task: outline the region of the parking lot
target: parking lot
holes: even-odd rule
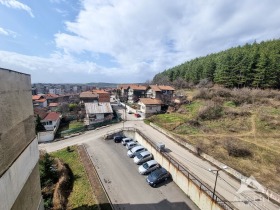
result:
[[[86,145],[87,150],[93,162],[105,188],[112,202],[115,209],[158,209],[162,210],[166,209],[198,209],[195,205],[179,188],[174,182],[168,181],[160,184],[155,188],[150,187],[145,180],[146,176],[141,175],[137,172],[139,166],[134,163],[132,158],[127,157],[127,149],[120,143],[116,143],[112,140],[105,141],[100,139],[100,141],[89,142]]]

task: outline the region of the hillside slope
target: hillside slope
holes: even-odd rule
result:
[[[231,90],[218,87],[208,89],[202,89],[191,91],[187,91],[187,96],[193,95],[193,101],[189,104],[183,104],[173,113],[156,115],[148,119],[150,121],[168,130],[182,139],[195,146],[199,151],[203,151],[247,176],[254,176],[260,183],[273,190],[280,193],[280,179],[279,175],[280,171],[280,164],[279,160],[280,152],[280,91],[270,91],[241,89]]]

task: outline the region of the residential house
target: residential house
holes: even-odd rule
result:
[[[173,87],[165,85],[149,85],[146,91],[146,97],[149,98],[154,98],[161,99],[163,103],[167,104],[170,103],[174,93],[175,89]]]
[[[123,85],[118,85],[116,93],[116,98],[120,99],[120,101],[125,102],[128,100],[128,89],[130,85],[128,84],[121,84]]]
[[[44,108],[34,107],[33,112],[34,110],[34,116],[36,120],[37,116],[39,116],[41,120],[45,118],[46,117],[48,113],[47,114],[48,109],[46,108]]]
[[[111,120],[113,117],[113,112],[110,102],[99,102],[97,103],[85,103],[86,116],[85,119],[85,124],[88,125],[96,123],[101,122],[108,120]]]
[[[133,103],[138,101],[140,97],[141,98],[144,98],[145,96],[147,87],[142,85],[137,85],[133,84],[128,87],[128,103]]]
[[[162,102],[160,99],[148,98],[140,98],[138,103],[140,111],[145,114],[145,117],[148,117],[155,113],[159,113],[161,111],[161,107],[163,103]]]
[[[87,103],[94,103],[98,102],[98,94],[91,91],[87,91],[85,92],[81,92],[80,95],[80,100],[82,104]]]
[[[54,112],[49,112],[45,117],[45,118],[41,120],[42,123],[47,131],[56,131],[59,126],[61,117],[60,113]]]
[[[47,101],[44,95],[33,95],[32,98],[33,106],[36,107],[40,107],[42,108],[47,107]]]
[[[58,103],[59,101],[59,95],[53,94],[52,94],[48,93],[50,94],[45,94],[46,99],[48,104],[53,103]]]
[[[59,107],[59,103],[49,103],[49,107],[52,112],[53,112],[57,111]]]
[[[92,93],[94,93],[98,95],[98,102],[110,102],[110,93],[104,90],[92,90]]]

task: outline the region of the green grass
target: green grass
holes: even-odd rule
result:
[[[187,108],[188,114],[186,114],[190,117],[194,117],[197,116],[199,110],[202,105],[203,105],[202,102],[198,101],[193,101],[191,104],[185,105],[186,110]]]
[[[68,205],[69,209],[79,208],[84,209],[98,209],[97,206],[95,199],[94,199],[92,190],[85,170],[81,162],[80,161],[78,153],[76,149],[76,147],[71,147],[72,152],[68,152],[66,148],[58,151],[56,152],[51,153],[52,156],[60,159],[69,165],[73,173],[74,177],[74,182],[73,189],[68,199]]]
[[[69,125],[69,129],[71,129],[80,128],[84,126],[84,123],[82,122],[78,122],[75,120],[76,121],[71,121]]]
[[[232,101],[226,101],[226,103],[225,101],[223,105],[226,107],[230,107],[235,108],[236,106],[236,104]]]

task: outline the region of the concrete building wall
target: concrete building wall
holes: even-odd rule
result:
[[[11,209],[17,200],[26,200],[25,209],[37,209],[41,201],[40,184],[38,170],[36,167],[39,158],[37,141],[35,141],[35,129],[33,111],[31,89],[31,80],[30,75],[25,74],[5,69],[0,69],[0,117],[1,121],[0,126],[0,203],[0,209]],[[28,185],[28,180],[31,173],[32,175],[32,189]],[[30,188],[32,191],[25,190],[22,188]],[[28,201],[32,200],[32,204]]]

